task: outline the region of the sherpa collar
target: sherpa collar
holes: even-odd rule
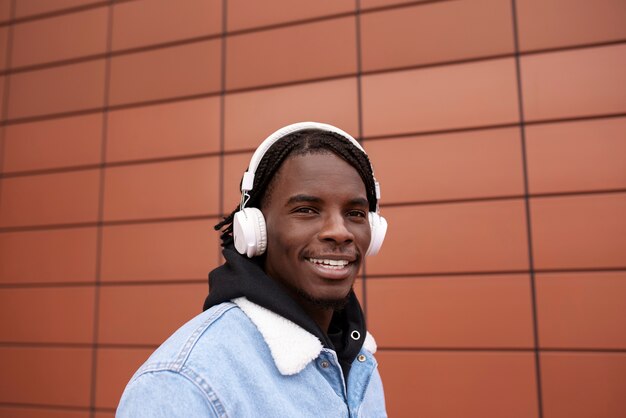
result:
[[[315,336],[293,322],[265,308],[250,301],[245,297],[240,297],[232,300],[249,318],[256,326],[270,350],[273,359],[277,368],[282,375],[291,375],[299,373],[312,361],[318,357],[323,348],[321,341]],[[362,347],[374,354],[377,349],[376,343],[372,335],[368,331]]]

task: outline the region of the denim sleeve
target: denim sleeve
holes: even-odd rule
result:
[[[116,412],[116,418],[181,418],[198,417],[217,418],[226,417],[225,411],[213,393],[208,393],[202,389],[202,384],[189,377],[174,371],[164,370],[143,373],[130,382],[124,391]]]

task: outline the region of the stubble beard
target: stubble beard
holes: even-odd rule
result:
[[[324,309],[335,310],[333,311],[342,310],[346,306],[349,300],[350,295],[353,289],[353,285],[348,292],[344,297],[338,298],[318,298],[299,288],[292,287],[292,291],[294,291],[299,297],[317,307]]]

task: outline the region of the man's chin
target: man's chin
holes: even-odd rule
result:
[[[306,301],[317,307],[325,309],[340,310],[345,307],[349,300],[349,296],[352,290],[352,287],[349,292],[345,296],[338,298],[323,298],[317,297],[306,292],[301,289],[294,289],[301,298]]]

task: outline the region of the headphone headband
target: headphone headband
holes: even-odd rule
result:
[[[265,252],[267,245],[267,231],[264,216],[260,209],[252,207],[247,209],[245,205],[250,197],[248,192],[253,189],[255,173],[261,160],[272,145],[282,138],[292,133],[304,130],[317,130],[336,134],[349,141],[358,149],[366,154],[364,149],[352,136],[340,129],[328,124],[313,122],[301,122],[286,126],[276,131],[264,140],[252,156],[248,169],[244,174],[241,187],[242,194],[239,210],[234,214],[232,227],[235,247],[240,254],[245,254],[249,257],[259,256]],[[376,201],[376,210],[368,212],[368,219],[371,231],[371,239],[366,254],[374,255],[379,251],[385,236],[387,228],[387,222],[379,213],[380,187],[373,175],[373,169],[370,162],[375,189]]]
[[[262,142],[253,155],[250,162],[248,170],[245,172],[242,180],[241,191],[245,193],[253,189],[254,177],[257,168],[262,158],[272,145],[282,138],[295,132],[311,129],[335,133],[340,135],[349,141],[360,150],[365,153],[363,148],[351,135],[340,129],[331,125],[317,122],[299,122],[284,127],[274,132]],[[379,198],[379,187],[376,181],[376,187],[377,201]]]

